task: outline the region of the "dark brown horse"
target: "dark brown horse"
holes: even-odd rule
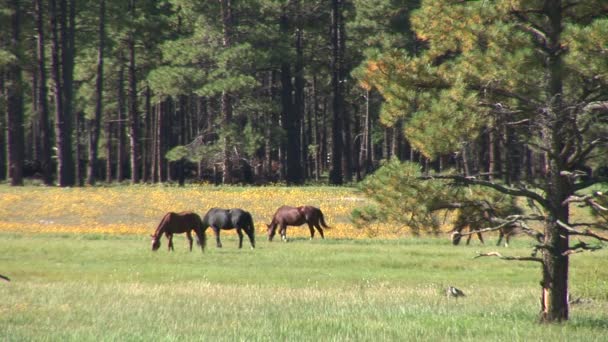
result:
[[[268,239],[271,241],[276,233],[276,227],[279,226],[279,233],[283,241],[287,241],[286,232],[286,226],[299,226],[307,223],[310,231],[311,239],[314,238],[315,227],[324,240],[323,228],[322,230],[321,226],[328,228],[330,227],[325,223],[323,214],[320,209],[312,206],[302,206],[298,207],[284,206],[280,206],[275,213],[270,224],[267,224]]]
[[[206,237],[204,233],[202,220],[198,214],[191,212],[182,212],[178,213],[170,212],[165,215],[156,229],[155,233],[151,235],[152,239],[152,250],[155,251],[159,249],[160,245],[160,239],[164,233],[168,241],[168,251],[174,250],[172,239],[174,234],[185,233],[189,242],[189,248],[192,252],[193,240],[191,235],[191,231],[194,230],[196,234],[198,243],[203,251],[206,243]]]
[[[211,208],[206,214],[203,219],[203,232],[209,227],[213,229],[216,239],[216,246],[219,248],[223,247],[220,240],[220,230],[236,229],[239,239],[239,243],[238,248],[242,248],[243,240],[243,235],[242,231],[245,231],[251,244],[251,248],[255,248],[255,229],[252,217],[250,213],[244,210],[236,208],[234,209],[229,209]]]

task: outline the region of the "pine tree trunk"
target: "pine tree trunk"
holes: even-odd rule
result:
[[[74,80],[75,52],[75,0],[60,0],[60,24],[61,62],[61,70],[63,97],[63,131],[64,149],[62,157],[65,163],[64,173],[59,181],[59,186],[70,186],[76,184],[76,168],[79,167],[78,160],[75,160],[73,153],[73,141],[72,137],[73,127],[73,118],[74,114],[73,107]]]
[[[105,127],[104,131],[105,131],[106,142],[105,147],[106,155],[105,176],[105,180],[107,184],[111,183],[113,178],[112,175],[112,159],[113,155],[112,150],[112,141],[113,137],[112,132],[112,126],[110,120],[109,114],[108,112],[106,119]]]
[[[496,154],[495,150],[496,142],[496,134],[493,127],[491,127],[488,134],[488,170],[487,168],[488,175],[488,180],[492,180],[496,171]]]
[[[163,155],[164,139],[163,135],[164,129],[164,120],[166,105],[164,100],[159,106],[159,110],[157,111],[156,128],[156,149],[155,153],[156,163],[156,178],[158,182],[163,182],[164,178],[163,177]]]
[[[118,58],[120,64],[118,78],[117,91],[118,121],[116,127],[117,142],[116,169],[116,178],[119,183],[123,182],[125,178],[126,151],[125,130],[126,115],[125,110],[125,106],[124,77],[124,64],[123,64],[122,55]]]
[[[317,87],[317,80],[316,75],[313,75],[312,94],[313,100],[314,126],[314,145],[316,146],[314,155],[315,171],[315,180],[319,182],[321,170],[321,136],[319,124],[319,109]]]
[[[51,130],[49,122],[48,90],[47,85],[46,64],[44,36],[44,13],[41,0],[36,0],[35,3],[37,41],[37,62],[38,88],[36,102],[37,102],[38,126],[39,134],[38,138],[39,152],[39,159],[42,170],[42,179],[45,185],[53,185],[52,173],[51,150]]]
[[[0,150],[0,180],[6,180],[7,176],[8,167],[6,157],[7,152],[7,148],[2,147]],[[6,129],[7,131],[6,122],[6,110],[2,110],[0,113],[0,142],[5,142],[6,136]],[[0,72],[0,94],[4,95],[6,91],[5,86],[5,74]]]
[[[550,157],[548,165],[549,171],[549,181],[545,191],[551,210],[545,229],[545,244],[549,247],[543,250],[544,268],[543,272],[541,306],[541,320],[545,322],[557,322],[568,320],[568,287],[569,259],[566,253],[569,248],[569,241],[568,234],[557,224],[557,220],[567,224],[569,219],[569,208],[565,200],[574,193],[568,179],[560,174],[567,163],[567,156],[562,155],[565,143],[564,138],[574,133],[568,131],[573,125],[568,122],[572,120],[562,102],[563,86],[563,54],[557,53],[548,53],[546,60],[546,64],[548,80],[547,89],[548,113],[554,113],[550,120],[545,120],[546,130],[549,138]],[[558,0],[546,0],[544,9],[546,13],[550,27],[548,31],[546,44],[549,51],[560,51],[562,43],[561,39],[562,23],[562,2]]]
[[[230,151],[232,144],[229,129],[232,118],[232,105],[230,95],[225,89],[222,93],[221,98],[222,128],[224,129],[223,154],[223,165],[222,180],[223,184],[228,184],[232,183],[232,178],[231,174],[232,168],[230,155],[231,155]],[[232,36],[232,11],[231,0],[220,0],[221,2],[222,25],[223,33],[223,47],[226,49],[230,48]]]
[[[17,60],[8,68],[5,89],[6,94],[7,114],[8,175],[12,186],[19,186],[23,185],[23,166],[25,145],[24,147],[23,106],[22,71],[20,66],[21,60],[20,32],[21,28],[21,10],[18,0],[12,0],[10,4],[12,10],[11,19],[11,36],[10,47]]]
[[[292,160],[290,164],[288,156],[288,168],[291,163],[291,168],[295,168],[291,173],[293,184],[301,184],[305,177],[305,172],[307,165],[306,160],[305,145],[302,140],[304,136],[301,128],[304,124],[305,101],[304,100],[304,88],[305,84],[304,75],[303,38],[303,30],[301,27],[299,9],[298,7],[298,14],[296,20],[296,41],[295,45],[296,51],[296,59],[294,67],[294,107],[291,128],[294,135],[291,142],[288,142],[289,146],[293,142],[297,143],[293,147],[292,155]],[[296,6],[299,6],[299,1],[296,1]]]
[[[152,116],[151,93],[150,85],[146,85],[145,100],[145,107],[143,127],[142,131],[144,132],[144,143],[142,143],[142,153],[141,180],[145,182],[149,181],[151,177],[150,177],[151,151],[153,151],[153,139],[151,139],[153,130]]]
[[[150,131],[149,136],[151,141],[150,146],[151,151],[150,152],[151,156],[150,165],[150,179],[152,183],[157,183],[158,179],[156,171],[157,165],[157,145],[158,143],[157,138],[157,133],[158,117],[160,109],[160,103],[156,103],[153,108],[150,125]]]
[[[135,184],[139,182],[140,160],[139,135],[139,120],[137,100],[137,90],[135,50],[135,44],[134,29],[132,26],[128,40],[129,63],[128,70],[128,87],[129,109],[129,130],[130,148],[131,184]],[[136,15],[135,0],[130,0],[130,10],[131,20],[135,21]]]
[[[342,135],[343,123],[343,115],[342,117],[343,105],[342,62],[341,33],[340,27],[342,24],[342,5],[341,0],[332,0],[331,5],[331,24],[332,60],[331,64],[332,76],[332,81],[331,79],[333,100],[332,107],[333,112],[332,123],[332,154],[331,167],[329,181],[332,184],[339,185],[343,183],[343,172],[342,167],[343,149],[343,139]]]
[[[64,14],[58,18],[56,0],[50,0],[49,15],[51,26],[51,62],[52,64],[51,73],[54,84],[55,114],[55,135],[57,155],[57,184],[62,187],[74,185],[74,163],[72,153],[72,128],[71,107],[65,104],[68,100],[65,94],[64,86],[70,86],[63,83],[69,78],[61,76],[66,72],[65,62],[66,58],[60,58],[61,46],[65,45],[61,40],[68,39],[65,36],[66,19]],[[65,0],[62,0],[62,9],[65,9]]]
[[[84,177],[81,166],[81,160],[83,160],[83,154],[81,141],[84,130],[84,114],[81,112],[76,112],[75,117],[75,131],[74,129],[75,137],[75,166],[74,170],[75,174],[76,185],[80,186],[84,186]]]
[[[89,133],[88,148],[87,178],[86,183],[89,185],[94,185],[96,180],[96,172],[98,149],[98,143],[100,132],[101,119],[103,108],[103,91],[104,55],[103,55],[105,43],[105,0],[100,0],[99,5],[98,47],[97,66],[94,119],[88,121],[88,131]]]

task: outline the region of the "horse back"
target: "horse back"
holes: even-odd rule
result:
[[[209,226],[222,228],[226,228],[229,222],[230,222],[229,217],[229,212],[227,209],[215,208],[211,208],[206,214],[204,218],[205,226]]]
[[[167,213],[163,218],[157,229],[156,233],[182,233],[196,229],[201,226],[201,220],[199,215],[193,212],[187,211],[183,212],[178,213],[172,212]]]
[[[299,208],[284,205],[277,209],[273,218],[273,222],[279,224],[292,225],[296,226],[304,224],[306,221],[305,215],[301,212]]]

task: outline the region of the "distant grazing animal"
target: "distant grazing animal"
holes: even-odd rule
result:
[[[514,224],[499,229],[499,238],[496,245],[499,246],[504,236],[505,239],[505,247],[508,247],[509,240],[511,236],[519,234],[524,233],[536,239],[541,244],[544,240],[544,234],[540,233],[535,230],[518,226]]]
[[[314,238],[315,228],[324,240],[324,235],[322,227],[329,228],[329,226],[325,223],[322,211],[318,208],[311,206],[302,206],[298,207],[284,206],[280,206],[275,213],[270,224],[267,224],[268,239],[271,241],[276,233],[277,226],[279,226],[279,233],[283,241],[287,241],[286,232],[286,226],[300,226],[307,222],[310,232],[311,239]]]
[[[206,214],[203,219],[203,232],[209,227],[213,229],[216,239],[216,246],[221,249],[222,245],[220,239],[220,230],[236,229],[239,239],[239,248],[242,248],[243,240],[243,235],[242,231],[244,230],[248,237],[252,248],[255,248],[255,229],[252,217],[250,213],[244,210],[236,208],[234,209],[229,209],[211,208]]]
[[[483,245],[484,241],[480,231],[484,225],[491,224],[490,215],[487,211],[483,211],[481,216],[477,215],[472,215],[472,217],[466,217],[461,213],[457,218],[453,228],[451,238],[453,245],[458,245],[461,239],[465,235],[467,235],[467,239],[466,244],[468,245],[473,235],[476,234]],[[514,222],[513,224],[507,225],[498,229],[499,234],[499,238],[496,245],[499,246],[504,236],[505,239],[505,247],[507,247],[511,236],[524,233],[533,237],[539,242],[544,241],[544,234],[543,234],[532,229],[522,227]],[[467,234],[462,234],[462,232],[467,226],[469,231]]]
[[[158,250],[160,246],[160,237],[164,234],[168,240],[168,251],[174,250],[172,239],[174,234],[186,233],[187,238],[189,242],[189,250],[192,251],[193,240],[191,235],[191,231],[194,230],[197,236],[198,243],[203,251],[206,243],[206,238],[204,233],[202,220],[198,214],[191,212],[182,212],[178,213],[170,212],[165,215],[156,229],[155,233],[151,235],[152,239],[152,251]]]

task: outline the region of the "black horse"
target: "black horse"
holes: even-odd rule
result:
[[[209,227],[213,229],[216,239],[216,244],[218,248],[222,247],[220,239],[220,230],[236,229],[239,239],[239,248],[242,248],[243,236],[242,230],[244,230],[250,241],[252,248],[255,248],[255,229],[252,217],[250,213],[241,209],[229,209],[211,208],[206,214],[203,219],[203,232]]]

